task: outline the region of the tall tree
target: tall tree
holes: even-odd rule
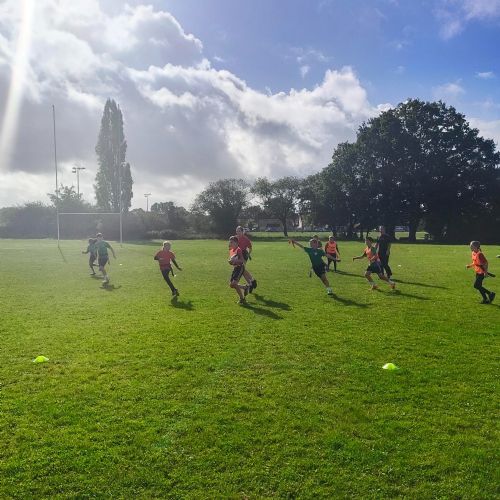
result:
[[[249,187],[246,181],[239,179],[225,179],[210,183],[206,189],[197,195],[191,209],[195,213],[199,213],[209,216],[211,223],[212,229],[217,235],[226,236],[234,233],[238,218],[243,209],[247,206],[248,202]]]
[[[98,207],[103,210],[116,212],[120,211],[120,196],[123,210],[127,212],[130,207],[133,195],[132,188],[133,182],[129,163],[125,163],[127,144],[124,136],[122,112],[114,100],[108,99],[104,108],[96,150],[99,166],[94,187]]]
[[[283,226],[284,235],[288,237],[288,228],[287,226],[289,218],[297,212],[302,186],[302,181],[295,177],[284,177],[275,181],[271,181],[266,178],[258,178],[252,188],[252,193],[258,196],[263,201],[264,209],[280,220]]]

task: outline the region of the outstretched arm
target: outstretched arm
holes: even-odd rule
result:
[[[288,241],[290,242],[288,243],[290,243],[294,246],[296,245],[301,248],[304,248],[303,245],[302,245],[298,242],[292,239]]]
[[[174,265],[175,265],[178,270],[182,270],[178,265],[175,259],[173,259],[171,260]]]

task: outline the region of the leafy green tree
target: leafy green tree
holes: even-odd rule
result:
[[[133,182],[129,163],[125,163],[127,144],[124,136],[122,112],[114,100],[108,99],[105,104],[96,150],[99,166],[94,187],[98,207],[103,210],[116,212],[120,211],[120,195],[123,210],[127,212],[130,207],[133,194],[132,188]]]
[[[302,186],[302,182],[298,177],[284,177],[275,181],[271,181],[266,178],[261,178],[257,179],[252,188],[252,193],[261,199],[265,210],[280,220],[283,226],[283,234],[288,237],[288,220],[295,215],[298,210]]]
[[[54,207],[59,208],[59,212],[77,213],[80,212],[91,212],[95,211],[93,206],[82,199],[82,194],[78,195],[74,187],[75,186],[65,186],[61,184],[58,194],[50,193],[48,195],[51,202]]]
[[[169,202],[154,203],[151,207],[151,212],[163,216],[165,223],[167,228],[172,229],[182,229],[186,227],[189,213],[185,208],[180,206],[176,206],[174,203],[169,201]]]
[[[234,233],[238,218],[242,211],[248,204],[249,187],[247,182],[241,179],[225,179],[210,183],[206,189],[197,195],[191,209],[195,213],[203,214],[209,216],[211,228],[215,233],[222,236],[226,236]]]

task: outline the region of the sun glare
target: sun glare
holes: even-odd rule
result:
[[[20,3],[21,13],[18,37],[13,59],[11,78],[5,111],[1,129],[0,140],[0,167],[5,168],[9,165],[11,151],[15,142],[20,109],[24,92],[26,76],[28,68],[34,12],[35,0],[22,0]]]

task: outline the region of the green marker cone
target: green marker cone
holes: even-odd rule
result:
[[[391,371],[399,369],[395,364],[391,363],[386,363],[382,368],[386,370],[391,370]]]
[[[33,361],[35,363],[41,363],[49,361],[49,358],[46,357],[42,355],[38,355]]]

